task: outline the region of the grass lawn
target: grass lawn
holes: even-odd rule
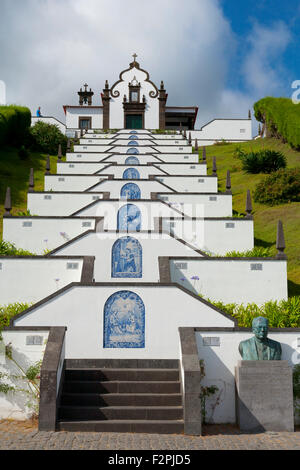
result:
[[[288,268],[289,296],[300,295],[300,203],[283,204],[276,206],[268,206],[264,204],[255,203],[252,197],[255,237],[255,245],[258,246],[270,247],[272,255],[276,253],[276,233],[278,219],[282,220],[284,228],[286,247],[285,251],[288,257]],[[264,147],[280,151],[287,157],[288,167],[300,167],[300,153],[293,150],[287,145],[275,139],[260,139],[246,143],[220,144],[206,147],[207,160],[208,166],[208,174],[212,173],[212,157],[216,155],[217,161],[217,171],[219,179],[219,191],[225,191],[227,170],[231,171],[231,179],[233,198],[233,210],[241,213],[245,213],[246,194],[248,188],[253,193],[257,184],[265,175],[261,174],[250,174],[244,173],[240,160],[234,156],[234,151],[238,145],[244,150],[258,150]],[[199,150],[200,162],[202,159],[202,147]]]
[[[29,183],[29,178],[30,168],[34,168],[35,190],[40,191],[44,190],[44,177],[47,155],[38,153],[32,152],[27,160],[21,160],[18,155],[17,150],[13,148],[8,147],[0,150],[0,221],[0,238],[2,238],[2,229],[3,221],[2,217],[4,212],[4,203],[6,190],[7,186],[11,188],[12,204],[12,215],[17,215],[21,211],[23,212],[27,210],[27,194]],[[56,166],[57,156],[50,156],[51,173],[56,173]]]

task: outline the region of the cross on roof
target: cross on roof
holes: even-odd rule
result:
[[[134,62],[136,62],[137,54],[135,53],[133,54]]]
[[[84,84],[85,90],[86,92],[87,90],[88,84],[86,83]]]

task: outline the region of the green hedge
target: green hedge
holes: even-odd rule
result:
[[[3,145],[8,144],[14,146],[20,146],[25,140],[31,125],[31,111],[26,107],[17,106],[13,105],[7,106],[0,106],[0,144]]]
[[[267,129],[271,136],[277,137],[290,144],[294,149],[300,149],[300,104],[294,104],[290,98],[281,98],[267,97],[260,100],[254,104],[254,110],[256,119],[261,122],[265,122],[267,126]]]
[[[67,138],[60,130],[57,125],[53,124],[46,123],[42,121],[38,121],[30,130],[31,140],[31,146],[32,150],[38,151],[49,154],[53,155],[57,155],[58,149],[59,144],[61,144],[62,152],[65,156],[67,145]]]
[[[300,168],[290,168],[286,169],[282,169],[272,173],[264,178],[258,183],[254,192],[254,201],[257,202],[273,206],[279,204],[300,201]]]

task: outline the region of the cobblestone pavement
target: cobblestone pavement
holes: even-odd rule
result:
[[[236,427],[228,425],[213,425],[204,427],[204,435],[200,437],[177,435],[147,434],[117,433],[91,433],[69,432],[38,432],[37,424],[30,422],[20,422],[5,420],[0,422],[0,450],[300,450],[300,428],[293,433],[283,432],[269,432],[257,434],[242,434]]]

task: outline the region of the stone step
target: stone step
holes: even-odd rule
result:
[[[113,369],[129,368],[140,369],[179,369],[179,359],[65,359],[65,368],[69,369],[73,368],[84,369],[88,368],[89,369],[95,368],[100,369],[108,368]]]
[[[84,369],[76,368],[70,368],[65,370],[65,381],[79,380],[98,381],[113,381],[117,380],[120,381],[179,381],[179,369],[135,369],[131,368],[105,369],[100,369],[88,368]]]
[[[182,406],[182,398],[181,394],[156,394],[146,393],[136,394],[114,393],[103,394],[93,393],[64,393],[61,398],[61,405],[64,406],[102,406],[100,407],[107,406]]]
[[[184,430],[184,424],[183,420],[112,420],[98,421],[96,420],[84,421],[77,420],[67,421],[62,420],[57,423],[57,431],[82,432],[108,432],[131,433],[174,434],[183,434]]]
[[[106,381],[96,381],[80,380],[74,381],[65,381],[63,387],[63,394],[68,393],[98,393],[102,394],[107,393],[129,394],[146,393],[169,394],[181,392],[179,381]]]
[[[108,406],[104,407],[88,406],[60,406],[58,412],[58,419],[61,420],[181,420],[183,417],[183,410],[182,406],[163,406],[159,407],[137,406]]]

